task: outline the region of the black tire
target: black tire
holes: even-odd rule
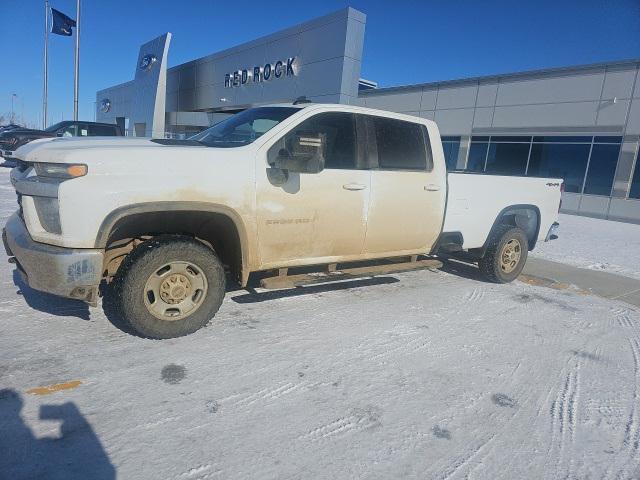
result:
[[[143,337],[158,339],[174,338],[190,334],[205,326],[219,310],[225,294],[225,275],[223,266],[213,251],[201,243],[188,237],[175,235],[163,235],[140,244],[126,257],[115,276],[112,288],[113,297],[112,302],[123,321],[137,334]],[[202,298],[192,312],[177,320],[164,320],[155,316],[147,306],[145,299],[147,282],[154,273],[171,262],[186,262],[198,266],[201,272],[206,278],[206,288]]]
[[[516,279],[520,274],[527,260],[528,248],[528,240],[524,231],[520,228],[509,225],[499,225],[491,236],[485,255],[479,259],[478,264],[480,271],[486,280],[496,283],[509,283]],[[519,243],[519,258],[515,266],[505,265],[502,258],[502,253],[506,245],[511,242],[510,247]]]

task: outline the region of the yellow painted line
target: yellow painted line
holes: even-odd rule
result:
[[[30,389],[25,393],[36,395],[48,395],[59,391],[73,389],[77,387],[83,383],[78,380],[68,382],[38,387]]]

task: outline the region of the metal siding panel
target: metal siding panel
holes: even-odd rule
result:
[[[629,103],[629,100],[622,100],[618,99],[614,104],[611,100],[606,100],[599,103],[599,111],[597,117],[597,125],[616,125],[620,126],[624,125]]]
[[[595,122],[597,102],[582,102],[578,103],[570,103],[516,106],[502,107],[496,107],[493,122],[493,127],[543,127],[566,126],[593,126]]]
[[[364,99],[367,107],[398,112],[412,111],[416,111],[420,110],[420,105],[422,94],[421,90],[409,91],[411,92],[394,93],[386,95],[377,96],[369,96]]]
[[[421,118],[425,118],[430,120],[434,120],[435,118],[435,111],[423,111],[419,113],[419,115]]]
[[[289,78],[289,79],[273,81],[273,84],[266,84],[253,83],[245,85],[239,88],[234,88],[234,105],[246,105],[257,104],[263,102],[264,89],[268,87],[270,96],[269,101],[277,101],[279,95],[282,95],[282,99],[292,100],[296,97],[285,97],[281,90],[287,87],[291,91],[295,85],[293,79]]]
[[[178,93],[178,109],[176,109],[180,111],[187,110],[194,110],[196,105],[195,102],[195,89],[190,89],[188,90],[182,89]]]
[[[566,213],[577,213],[579,208],[580,201],[581,195],[573,193],[566,192],[562,194],[562,203],[561,212]]]
[[[299,71],[296,94],[300,96],[305,95],[309,97],[313,96],[332,95],[339,94],[342,86],[341,77],[344,57],[340,57],[302,66]],[[265,91],[265,97],[269,94]]]
[[[347,26],[347,21],[344,17],[343,19],[308,30],[301,33],[301,61],[303,65],[333,58],[344,55],[345,51],[345,46]]]
[[[183,68],[179,70],[179,85],[180,90],[190,90],[195,89],[195,65],[190,65],[190,66]]]
[[[167,93],[175,93],[179,91],[179,70],[173,70],[167,73]]]
[[[255,66],[263,66],[268,62],[274,62],[278,59],[267,59],[266,54],[267,44],[260,44],[237,52],[224,57],[213,59],[213,66],[215,74],[214,84],[223,83],[226,75],[242,69],[251,69]]]
[[[439,89],[437,100],[437,110],[455,108],[474,107],[475,105],[477,90],[477,85],[469,85],[471,86],[451,87],[443,87]]]
[[[537,79],[504,81],[500,83],[496,103],[500,106],[539,103],[599,100],[602,87],[603,71],[560,76],[542,77]]]
[[[265,62],[275,62],[279,60],[285,60],[290,57],[301,57],[301,34],[296,34],[279,39],[273,42],[268,43],[265,50]],[[302,58],[297,58],[301,63],[305,60]]]
[[[488,84],[480,84],[479,86],[476,107],[490,107],[494,106],[496,100],[498,84],[496,83],[490,83]]]
[[[633,85],[636,73],[636,68],[624,68],[626,69],[612,70],[608,69],[606,73],[604,87],[602,93],[602,100],[617,98],[630,98],[632,93]]]
[[[475,115],[473,123],[473,128],[489,128],[492,126],[493,112],[493,107],[485,107],[481,108],[475,108]]]
[[[579,214],[600,218],[606,218],[610,201],[609,197],[594,196],[588,195],[582,195],[579,210]]]
[[[356,98],[358,93],[358,83],[360,76],[361,62],[357,60],[348,57],[344,57],[344,60],[342,72],[341,93],[350,97],[351,98]]]
[[[629,113],[629,116],[627,121],[626,134],[639,135],[640,133],[640,99],[633,99]]]
[[[471,132],[473,117],[473,109],[455,109],[451,110],[436,110],[435,115],[435,120],[440,130],[441,134],[446,135],[456,134],[454,135],[470,134]]]
[[[205,62],[196,64],[196,87],[199,87],[209,85],[216,83],[216,76],[215,78],[216,71],[214,66],[214,62],[210,61]]]
[[[422,89],[421,106],[421,110],[436,110],[437,88],[432,89]]]
[[[612,220],[625,221],[627,222],[640,223],[640,200],[611,198],[611,201],[608,218]]]
[[[173,111],[177,111],[178,109],[178,96],[177,92],[173,92],[175,93],[167,93],[166,98],[166,111],[170,112]]]
[[[345,51],[345,55],[350,58],[360,61],[362,60],[362,56],[364,44],[365,23],[351,18],[348,21]]]

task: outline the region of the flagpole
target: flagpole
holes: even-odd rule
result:
[[[45,24],[44,47],[44,57],[43,61],[44,65],[43,84],[43,109],[42,128],[45,129],[47,128],[47,106],[48,84],[48,38],[49,24],[48,20],[49,14],[49,5],[48,0],[45,0]]]
[[[73,119],[77,121],[78,119],[78,104],[79,82],[79,60],[80,38],[80,6],[81,0],[76,0],[77,7],[76,16],[76,33],[75,44],[74,67],[74,108]]]

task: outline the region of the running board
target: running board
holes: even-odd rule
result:
[[[281,289],[292,288],[305,285],[350,279],[356,279],[360,278],[415,270],[428,269],[437,269],[443,266],[441,261],[433,259],[426,259],[400,263],[394,263],[370,266],[348,268],[339,270],[336,269],[336,264],[329,265],[327,271],[309,273],[292,275],[287,275],[287,269],[279,269],[279,275],[261,279],[260,284],[262,288],[269,289]]]

